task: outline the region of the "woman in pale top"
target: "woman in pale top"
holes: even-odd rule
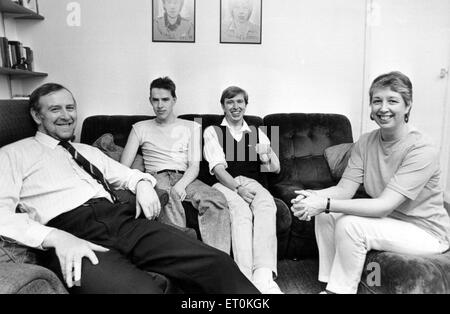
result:
[[[338,185],[327,189],[316,191],[298,191],[298,197],[292,201],[294,214],[299,219],[308,221],[315,216],[315,228],[319,253],[319,281],[327,283],[326,293],[356,293],[361,276],[367,252],[371,250],[388,251],[403,254],[425,255],[445,252],[449,247],[450,220],[443,203],[443,192],[440,183],[439,152],[421,132],[408,124],[412,107],[412,85],[408,77],[398,71],[379,76],[373,83],[370,90],[371,119],[379,125],[378,130],[362,135],[354,147],[346,169]],[[361,183],[371,198],[365,199],[352,199]]]

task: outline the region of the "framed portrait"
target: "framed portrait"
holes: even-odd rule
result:
[[[247,44],[261,44],[262,30],[262,0],[221,0],[220,25],[220,43]]]
[[[196,0],[152,0],[152,22],[153,20],[152,39],[153,42],[180,42],[195,43],[195,14]]]
[[[20,3],[21,4],[26,8],[38,14],[39,13],[38,4],[38,0],[21,0]]]

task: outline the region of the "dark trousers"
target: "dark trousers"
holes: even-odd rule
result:
[[[87,258],[83,258],[82,269],[81,287],[75,288],[73,292],[80,293],[162,293],[165,287],[160,278],[147,274],[151,272],[161,274],[172,280],[187,293],[206,293],[255,294],[260,293],[241,272],[235,263],[227,254],[208,246],[178,230],[169,226],[143,218],[135,219],[135,202],[134,198],[126,203],[118,204],[112,204],[105,199],[96,199],[67,213],[61,215],[50,221],[47,225],[70,233],[80,238],[105,247],[111,250],[105,253],[95,252],[99,260],[99,264],[94,266]],[[57,257],[53,252],[49,267],[61,274]]]

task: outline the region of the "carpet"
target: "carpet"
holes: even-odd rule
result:
[[[284,260],[278,261],[278,277],[276,281],[282,291],[287,294],[317,294],[323,290],[322,284],[318,281],[318,259],[306,259],[297,261],[291,260]]]

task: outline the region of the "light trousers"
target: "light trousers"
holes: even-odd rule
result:
[[[403,254],[424,255],[442,253],[448,249],[448,244],[440,240],[414,224],[391,218],[368,218],[356,216],[330,213],[332,214],[321,214],[315,217],[315,230],[319,252],[319,281],[328,283],[327,290],[334,293],[345,294],[353,294],[357,292],[363,269],[367,252],[371,250],[385,251]]]
[[[231,246],[230,215],[228,209],[227,202],[223,194],[217,190],[196,179],[186,187],[186,196],[184,201],[190,202],[194,208],[198,210],[198,219],[199,229],[203,242],[230,255]],[[168,172],[157,174],[153,174],[157,181],[157,187],[169,193],[169,200],[166,206],[162,208],[158,220],[163,223],[168,224],[172,224],[182,227],[186,227],[186,220],[185,211],[182,202],[179,198],[173,191],[172,187],[182,178],[183,174]]]
[[[242,176],[234,178],[238,183],[244,187],[256,192],[253,202],[249,205],[240,195],[219,183],[212,186],[221,191],[227,200],[230,212],[231,224],[231,240],[234,259],[237,264],[244,275],[251,280],[253,271],[259,268],[270,268],[275,275],[277,274],[277,249],[276,226],[276,213],[277,209],[272,195],[260,184],[256,181]]]

